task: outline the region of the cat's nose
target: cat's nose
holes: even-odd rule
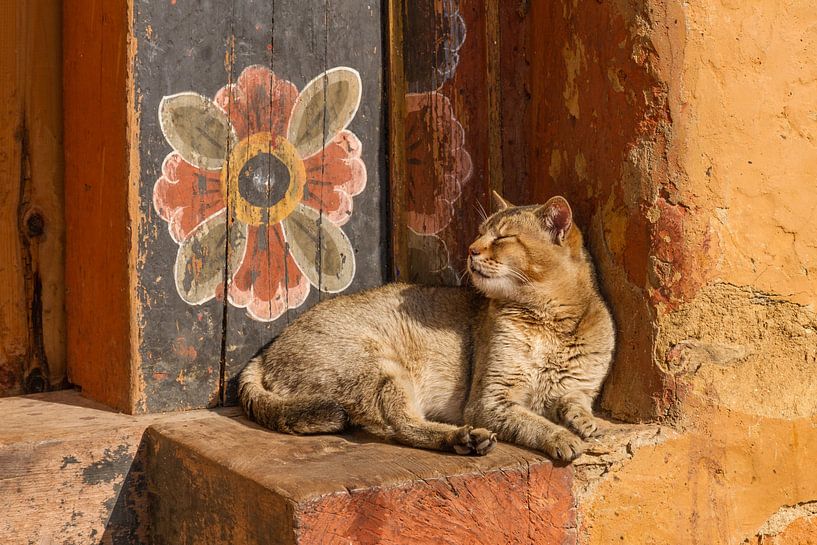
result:
[[[481,254],[481,250],[475,246],[471,246],[469,249],[469,253],[470,255],[475,257],[480,255]]]

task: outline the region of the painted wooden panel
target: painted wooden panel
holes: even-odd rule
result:
[[[131,92],[128,173],[132,183],[118,186],[129,209],[131,234],[127,266],[132,319],[125,339],[131,371],[125,410],[149,412],[217,405],[232,400],[226,386],[248,359],[300,313],[325,298],[383,283],[388,259],[384,229],[387,207],[383,201],[382,31],[380,2],[312,0],[308,1],[156,2],[143,0],[132,3],[130,81],[120,80],[123,101]]]
[[[433,284],[460,284],[464,279],[465,253],[485,213],[490,211],[490,192],[496,190],[522,205],[542,196],[530,174],[531,135],[535,124],[548,121],[540,116],[532,120],[534,101],[532,87],[548,83],[532,79],[530,68],[532,25],[529,15],[533,1],[503,2],[496,0],[393,0],[391,15],[391,101],[392,189],[394,268],[397,278]]]
[[[1,0],[0,5],[0,100],[0,396],[43,391],[62,387],[65,382],[63,287],[63,267],[62,130],[61,101],[60,4],[53,0],[34,0],[27,2]]]
[[[393,189],[394,208],[403,223],[395,228],[396,247],[405,246],[404,263],[396,263],[397,275],[400,279],[437,284],[458,284],[462,278],[465,250],[477,228],[483,211],[488,206],[490,191],[499,180],[492,180],[491,164],[495,151],[491,147],[492,90],[488,79],[489,49],[487,40],[491,26],[487,24],[493,2],[481,0],[424,0],[417,2],[395,2],[392,17],[399,18],[400,36],[392,35],[392,47],[400,49],[402,68],[392,63],[391,78],[400,80],[393,88],[405,89],[401,105],[397,96],[392,97],[392,107],[401,111],[392,130],[392,145],[402,150],[392,165],[393,180],[399,181]]]

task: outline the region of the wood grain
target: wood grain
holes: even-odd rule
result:
[[[4,419],[0,427],[0,513],[0,543],[89,543],[138,545],[147,544],[146,502],[142,438],[146,428],[159,420],[185,421],[212,417],[213,413],[205,411],[134,417],[116,413],[101,405],[82,398],[75,390],[1,399],[0,406]]]
[[[188,544],[209,542],[334,544],[347,543],[476,543],[492,544],[575,543],[576,518],[572,490],[572,468],[558,468],[530,451],[503,444],[486,457],[461,457],[382,443],[365,435],[298,437],[272,433],[241,419],[222,418],[205,422],[155,424],[147,433],[149,509],[154,538],[160,543]]]
[[[59,2],[52,0],[36,0],[28,2],[0,1],[0,50],[5,52],[0,58],[0,226],[0,396],[62,388],[65,381],[63,286],[63,244],[62,121],[60,86],[61,68],[61,23]]]
[[[390,217],[392,268],[392,276],[394,280],[404,280],[408,277],[409,267],[409,256],[406,219],[405,215],[407,194],[406,181],[406,166],[405,129],[406,108],[405,97],[408,89],[405,71],[404,46],[404,21],[407,16],[407,5],[405,0],[389,0],[387,8],[388,12],[388,34],[387,38],[389,46],[387,70],[389,75],[388,88],[389,127],[388,142],[390,152],[388,157],[389,173]]]
[[[66,1],[64,5],[65,187],[66,209],[66,305],[69,379],[96,399],[121,410],[132,411],[134,390],[131,375],[130,326],[132,299],[129,288],[130,219],[128,212],[128,194],[127,71],[128,1],[90,0],[82,3]]]

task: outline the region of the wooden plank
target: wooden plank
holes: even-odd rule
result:
[[[0,333],[2,337],[0,368],[2,372],[2,392],[6,395],[13,395],[22,392],[28,349],[27,343],[28,331],[27,312],[25,306],[25,280],[20,273],[23,263],[18,225],[20,198],[22,148],[20,131],[22,123],[23,93],[18,87],[21,66],[16,55],[5,54],[0,56],[0,77],[3,83],[0,87],[0,159],[0,207],[0,273],[2,277],[0,284]],[[20,35],[17,2],[11,0],[0,3],[0,45],[5,52],[15,52]]]
[[[389,114],[389,152],[388,157],[389,171],[390,217],[392,264],[392,276],[394,280],[403,280],[408,277],[409,267],[409,254],[406,211],[406,199],[407,195],[406,176],[407,170],[404,123],[406,115],[406,102],[404,98],[407,92],[407,80],[405,71],[404,44],[405,37],[404,21],[407,17],[408,6],[405,0],[388,0],[388,41],[389,47],[387,68],[389,80],[389,100],[388,104]]]
[[[573,467],[557,467],[531,451],[501,444],[486,457],[442,456],[438,453],[380,442],[366,435],[298,437],[272,433],[242,419],[219,418],[181,424],[163,423],[153,426],[145,436],[151,456],[147,464],[150,521],[155,542],[177,544],[223,542],[250,544],[273,543],[291,544],[380,543],[480,543],[491,544],[576,543],[576,515],[572,491]]]
[[[503,100],[502,94],[501,51],[501,35],[500,0],[485,0],[485,23],[486,77],[488,100],[488,176],[490,189],[503,195],[503,150],[502,135],[504,131],[501,104]]]
[[[242,262],[229,273],[225,328],[225,387],[222,401],[232,403],[236,398],[235,377],[254,353],[280,333],[284,327],[312,305],[335,294],[362,290],[384,283],[388,265],[386,211],[383,204],[384,168],[381,99],[383,92],[381,2],[275,1],[236,4],[233,33],[236,44],[242,44],[244,55],[235,59],[234,79],[268,97],[270,93],[261,86],[251,84],[247,74],[254,73],[287,88],[303,105],[309,97],[318,105],[315,120],[299,115],[281,96],[273,93],[263,108],[249,108],[244,115],[263,115],[267,125],[275,128],[289,124],[288,140],[298,143],[296,124],[318,135],[318,145],[301,157],[307,175],[300,207],[280,221],[270,217],[258,225],[248,224],[236,210],[234,228],[246,223],[249,243]],[[355,85],[359,81],[359,106],[340,133],[333,117],[346,106],[340,85]],[[279,206],[274,201],[281,173],[260,165],[270,211]],[[339,249],[344,253],[346,280],[338,282],[332,264]],[[256,159],[242,158],[228,168],[239,170],[239,177]],[[248,283],[247,269],[253,271],[265,285]],[[281,231],[286,240],[283,246],[275,240]],[[279,161],[274,156],[266,159],[273,166]],[[320,246],[308,246],[314,235]],[[309,38],[291,31],[297,27]],[[259,234],[269,232],[266,242]]]
[[[530,47],[531,33],[530,0],[519,2],[502,2],[499,6],[499,68],[500,108],[502,121],[501,130],[503,195],[514,204],[530,204],[536,202],[533,194],[535,183],[529,174],[531,157],[529,152],[531,127],[531,92]]]
[[[132,363],[138,394],[133,402],[135,412],[153,412],[217,406],[219,402],[225,288],[222,280],[226,239],[225,202],[221,195],[219,168],[199,169],[183,158],[167,137],[188,138],[188,146],[221,138],[212,149],[220,149],[219,164],[229,152],[224,133],[189,128],[163,132],[162,103],[182,93],[225,120],[228,115],[212,102],[220,90],[231,83],[232,63],[247,52],[247,45],[231,40],[235,2],[215,2],[206,11],[196,4],[140,1],[133,5],[133,32],[136,44],[132,66],[139,130],[136,142],[139,162],[130,166],[140,183],[133,189],[135,199],[133,252],[138,256],[130,278],[137,284],[138,320],[131,328],[139,336]],[[208,224],[207,231],[196,228],[214,216],[222,221]],[[175,268],[180,251],[185,253],[181,271]],[[179,121],[198,119],[183,112]],[[194,238],[194,232],[209,233],[208,238]],[[165,115],[164,122],[174,119]]]
[[[215,417],[214,411],[199,411],[134,417],[121,414],[83,398],[76,391],[65,390],[57,392],[0,399],[0,410],[4,416],[0,429],[0,495],[0,543],[54,543],[147,545],[148,541],[147,496],[144,462],[148,453],[142,440],[146,427],[160,421],[187,422]],[[220,409],[221,415],[236,415],[238,409]]]
[[[128,61],[128,1],[92,0],[80,2],[64,2],[64,54],[66,249],[67,255],[65,273],[69,379],[95,398],[121,410],[132,411],[133,386],[131,376],[130,323],[132,303],[129,287],[129,254],[130,248],[128,202],[128,107],[126,86]]]
[[[436,284],[457,284],[463,270],[465,250],[472,240],[480,220],[480,206],[486,210],[490,204],[490,189],[501,186],[501,164],[499,91],[485,85],[487,74],[495,81],[498,76],[498,59],[495,54],[489,64],[487,40],[498,41],[498,28],[486,23],[486,16],[496,16],[498,4],[475,0],[425,0],[411,3],[412,9],[403,13],[403,69],[407,91],[402,102],[399,96],[391,96],[392,117],[397,118],[399,109],[404,110],[393,131],[402,127],[403,141],[401,153],[405,154],[405,183],[392,186],[393,200],[405,208],[405,228],[394,235],[404,239],[409,252],[408,280]],[[392,38],[392,50],[398,46],[398,40]],[[393,138],[393,147],[400,144]]]
[[[61,62],[61,23],[59,3],[53,0],[38,0],[24,3],[7,0],[0,3],[0,45],[7,54],[0,59],[0,99],[3,105],[0,109],[0,264],[0,396],[42,391],[63,386],[65,379],[63,276],[62,120],[60,86]]]
[[[131,277],[137,296],[130,338],[138,338],[134,356],[134,410],[151,412],[217,405],[235,399],[232,381],[249,358],[303,311],[327,296],[381,285],[386,274],[386,215],[383,200],[382,71],[381,7],[379,2],[253,1],[215,3],[209,10],[187,3],[136,2],[133,13],[135,46],[133,77],[138,132],[134,136],[138,162],[131,162],[131,174],[139,181],[131,214],[135,232]]]

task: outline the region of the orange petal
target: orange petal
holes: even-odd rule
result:
[[[345,130],[340,133],[323,151],[306,160],[307,179],[305,189],[304,204],[321,211],[333,222],[340,225],[347,221],[352,211],[352,197],[360,193],[365,187],[367,179],[366,167],[361,158],[362,145],[359,140],[351,131]]]
[[[215,101],[228,115],[238,138],[243,139],[254,133],[265,132],[286,137],[287,126],[298,92],[294,84],[275,75],[269,68],[259,65],[253,65],[245,69],[238,78],[235,84],[225,86],[216,93]]]
[[[153,198],[154,207],[159,216],[168,222],[170,234],[177,243],[187,238],[193,229],[212,215],[225,208],[225,204],[221,190],[219,173],[197,168],[186,162],[178,152],[172,152],[163,160],[162,175],[154,185]]]
[[[229,290],[230,301],[233,305],[246,308],[253,318],[269,322],[279,317],[289,308],[295,308],[303,304],[309,292],[309,281],[300,271],[285,247],[283,232],[279,223],[268,226],[250,226],[248,232],[247,247],[244,259],[233,278]]]

